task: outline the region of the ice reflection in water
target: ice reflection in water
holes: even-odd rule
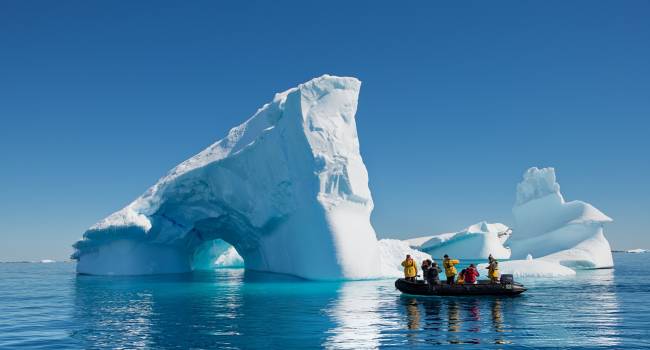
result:
[[[476,344],[485,343],[504,344],[509,343],[501,333],[505,331],[502,307],[503,300],[498,298],[449,298],[402,296],[400,301],[404,308],[406,319],[405,326],[409,332],[405,335],[412,345],[420,343],[433,344]],[[483,314],[490,315],[489,319],[482,317]]]
[[[321,283],[292,280],[278,280],[278,276],[258,275],[235,269],[185,275],[120,278],[74,276],[71,269],[60,273],[71,273],[70,284],[56,289],[26,289],[29,284],[24,278],[8,287],[0,286],[0,311],[26,320],[19,324],[4,323],[0,314],[0,347],[28,343],[48,344],[45,348],[203,348],[342,348],[473,347],[483,349],[510,347],[563,347],[640,348],[649,347],[650,308],[641,301],[650,297],[647,279],[635,280],[634,276],[643,276],[642,263],[627,270],[605,270],[580,272],[576,277],[558,281],[526,280],[529,291],[517,298],[473,297],[417,297],[401,295],[389,281]],[[35,318],[26,295],[37,300],[42,320]],[[69,306],[49,305],[48,300],[63,300],[71,295]],[[39,283],[57,283],[45,280],[49,275],[38,272],[32,278]],[[56,324],[44,323],[49,314],[57,316]],[[49,334],[57,334],[59,338],[39,339],[36,333],[45,338]],[[63,328],[70,336],[66,339],[61,338]],[[15,279],[6,274],[5,285]]]
[[[326,333],[330,334],[323,346],[330,348],[356,349],[360,344],[364,344],[364,348],[375,348],[379,346],[380,330],[382,323],[381,315],[379,311],[381,301],[377,287],[377,282],[360,282],[343,284],[339,291],[337,300],[331,306],[327,311],[328,315],[337,326]]]

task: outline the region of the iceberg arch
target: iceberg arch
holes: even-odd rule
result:
[[[279,94],[244,123],[230,130],[227,136],[176,167],[132,203],[89,228],[74,246],[78,273],[127,275],[173,273],[190,271],[215,254],[213,248],[220,240],[233,246],[243,259],[247,269],[289,274],[305,278],[327,280],[373,278],[382,275],[377,266],[380,259],[378,244],[370,219],[373,203],[368,185],[368,174],[360,154],[355,119],[360,81],[354,78],[324,75]]]

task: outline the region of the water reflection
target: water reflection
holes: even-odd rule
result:
[[[339,289],[337,299],[327,307],[326,312],[335,326],[327,331],[329,335],[322,346],[329,348],[358,349],[361,343],[364,348],[377,348],[380,344],[380,332],[382,328],[391,326],[391,322],[381,318],[382,299],[380,295],[381,284],[375,280],[366,282],[353,282],[343,283]]]
[[[418,330],[420,326],[420,316],[416,299],[410,299],[407,304],[406,309],[408,322],[407,323],[409,330]],[[412,333],[408,334],[411,335]]]
[[[503,317],[502,300],[498,298],[463,298],[421,297],[403,296],[399,298],[405,314],[405,328],[409,331],[406,335],[410,342],[414,341],[435,344],[478,344],[483,342],[488,343],[504,344],[509,342],[499,333],[504,331],[505,326]],[[484,313],[491,315],[490,319],[484,319],[480,316]],[[496,338],[485,336],[489,334],[499,334]],[[418,330],[421,332],[409,332]]]
[[[481,344],[482,348],[497,347],[501,344],[548,347],[575,346],[598,346],[617,347],[620,343],[622,319],[612,269],[582,273],[566,282],[528,281],[529,292],[519,298],[475,297],[416,297],[400,295],[389,281],[330,283],[309,282],[273,275],[246,273],[241,270],[220,270],[181,275],[141,277],[107,277],[78,276],[74,283],[73,338],[90,347],[125,348],[240,348],[289,347],[364,348],[424,346],[454,344]]]
[[[613,268],[597,270],[585,271],[577,275],[575,283],[580,287],[590,285],[574,300],[572,310],[566,313],[567,329],[574,340],[579,340],[589,339],[593,346],[619,346],[620,327],[622,320],[619,315],[620,305],[616,291]]]

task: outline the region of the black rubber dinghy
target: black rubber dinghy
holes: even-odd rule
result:
[[[444,283],[437,285],[429,285],[420,280],[413,282],[401,278],[395,281],[395,287],[403,293],[412,295],[433,296],[468,296],[487,295],[510,296],[516,296],[528,290],[522,284],[512,281],[496,283],[488,281],[480,281],[476,284],[457,284],[449,285]]]

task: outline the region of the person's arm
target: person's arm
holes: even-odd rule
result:
[[[460,261],[456,259],[455,259],[453,260],[452,261],[452,262],[454,265],[459,264]]]

